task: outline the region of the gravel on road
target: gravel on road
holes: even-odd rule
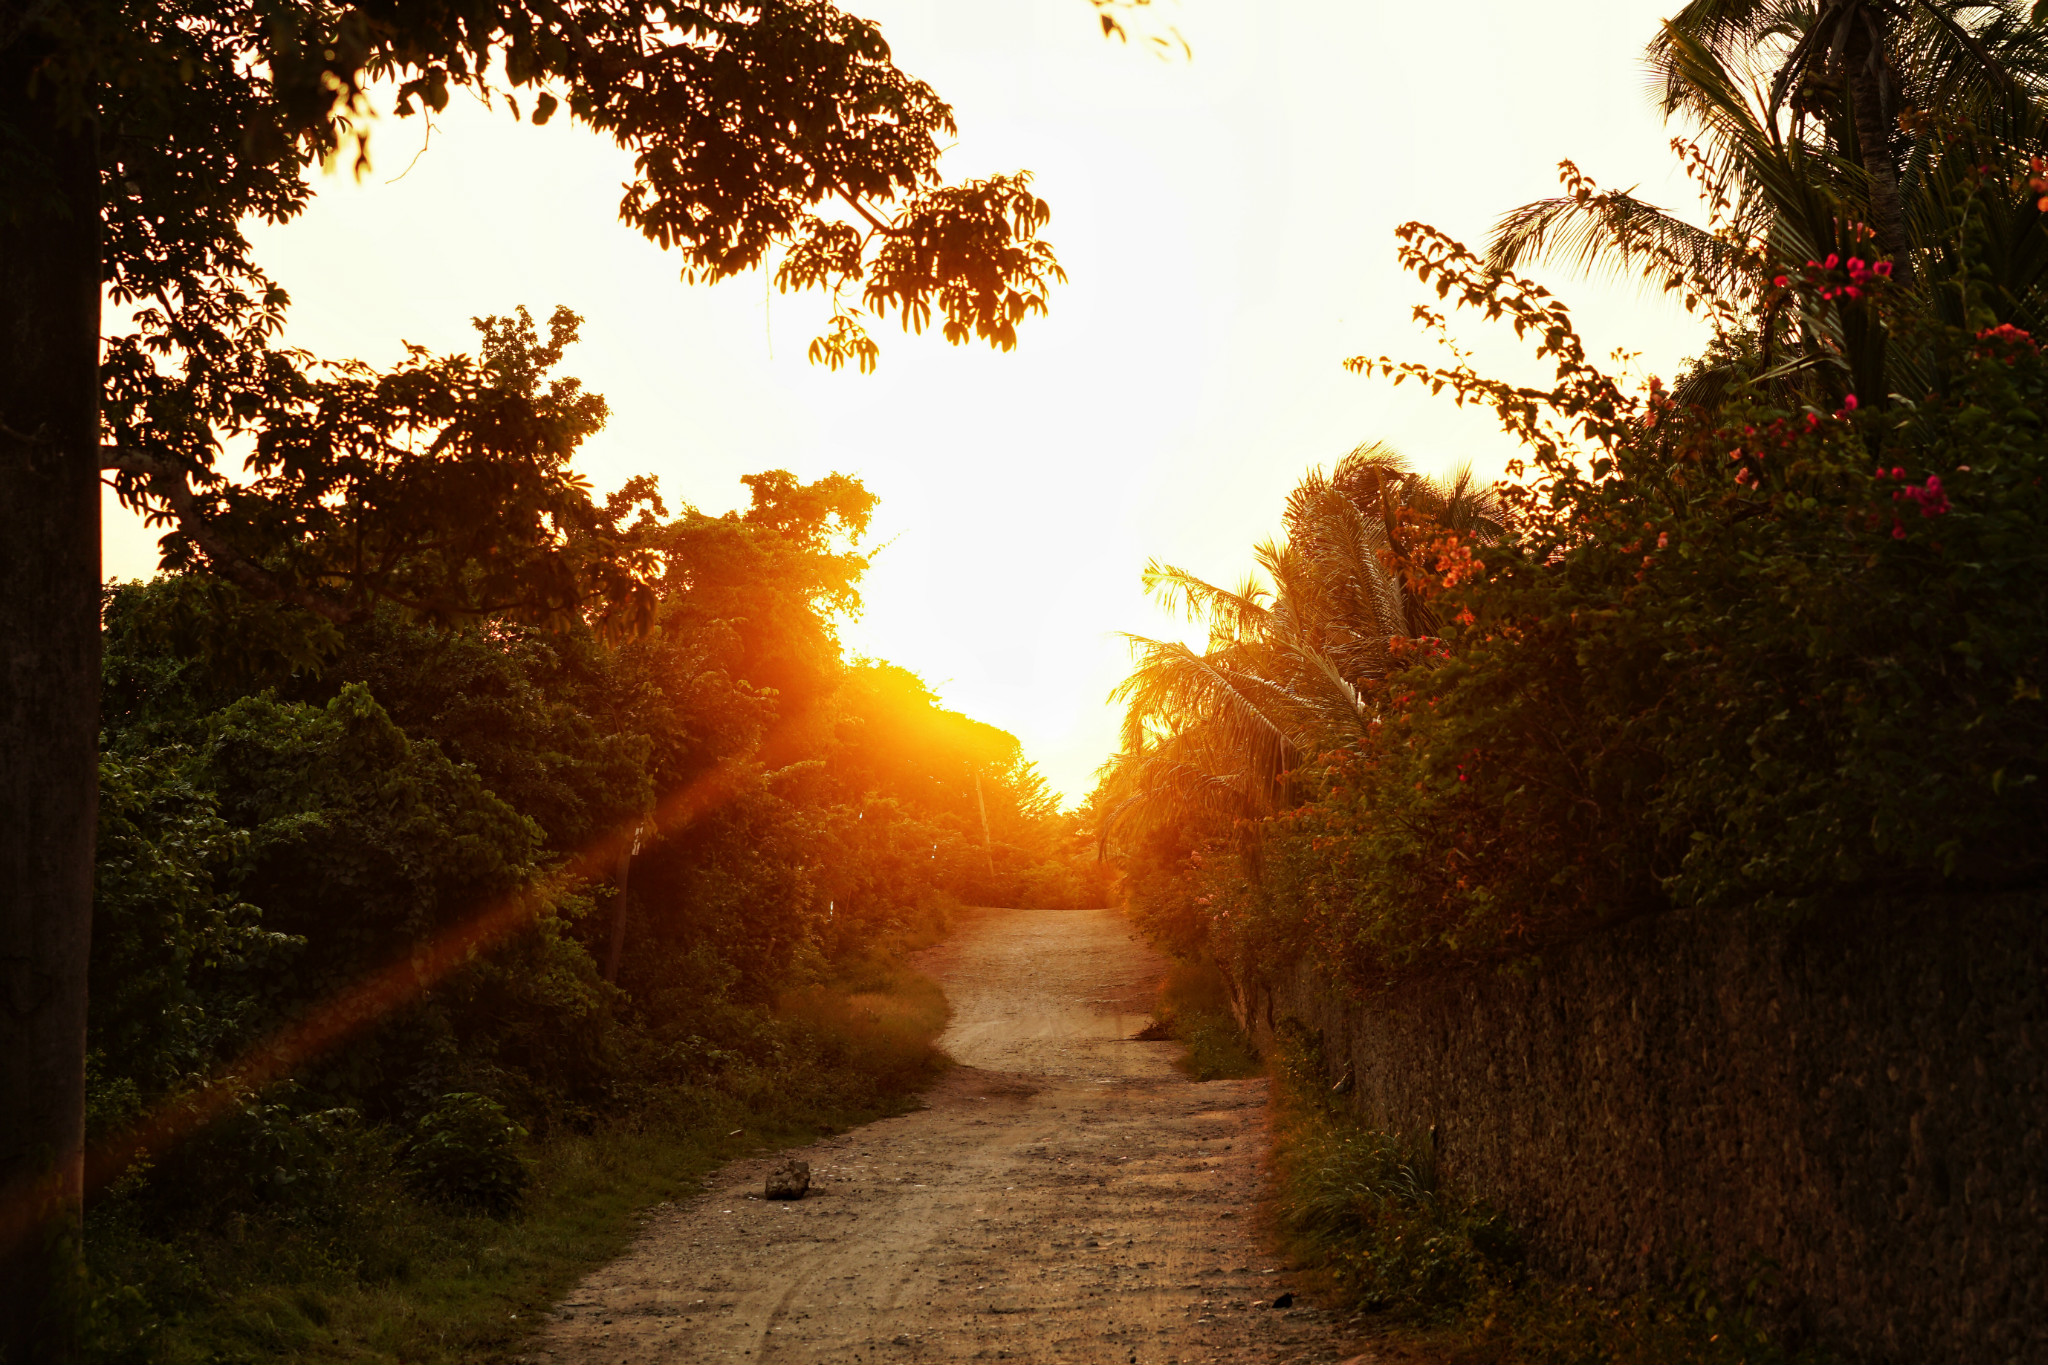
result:
[[[1275,1261],[1254,1224],[1265,1148],[1265,1080],[1192,1082],[1173,1067],[1178,1044],[1130,1040],[1148,1020],[1163,964],[1114,911],[979,910],[964,914],[953,936],[919,963],[945,985],[954,1013],[941,1044],[957,1063],[926,1097],[927,1107],[802,1148],[734,1163],[712,1177],[703,1196],[655,1210],[636,1246],[574,1291],[523,1359],[536,1365],[628,1365],[707,1362],[874,1365],[1001,1360],[1129,1365],[1376,1360]],[[788,1157],[811,1163],[811,1190],[799,1201],[762,1198],[766,1173]],[[1269,1306],[1292,1290],[1293,1306]]]

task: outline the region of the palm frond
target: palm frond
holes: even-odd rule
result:
[[[1531,264],[1558,266],[1584,276],[1637,277],[1645,286],[1668,285],[1676,279],[1716,293],[1732,293],[1749,275],[1745,256],[1726,240],[1624,191],[1606,191],[1584,196],[1563,196],[1528,203],[1507,213],[1496,224],[1486,258],[1489,267],[1505,271],[1520,270]]]

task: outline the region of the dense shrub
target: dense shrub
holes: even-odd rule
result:
[[[484,1095],[456,1091],[441,1097],[418,1121],[402,1153],[401,1168],[411,1185],[427,1196],[501,1216],[511,1213],[517,1206],[531,1176],[518,1148],[527,1131],[509,1118],[502,1105]]]
[[[2048,530],[2047,364],[2032,339],[2008,327],[1895,320],[1942,381],[1914,400],[1820,408],[1762,386],[1682,404],[1656,387],[1630,395],[1586,362],[1561,307],[1421,232],[1411,257],[1424,274],[1548,338],[1560,383],[1540,398],[1457,371],[1443,376],[1470,400],[1496,402],[1531,450],[1499,538],[1418,545],[1401,571],[1443,621],[1442,635],[1409,643],[1407,666],[1359,684],[1371,722],[1356,740],[1300,757],[1285,808],[1164,860],[1133,856],[1133,889],[1165,901],[1148,918],[1194,915],[1220,950],[1250,964],[1311,950],[1358,984],[1524,953],[1618,920],[1676,905],[1773,907],[1794,915],[1819,900],[1883,889],[2015,885],[2047,871],[2034,833],[2048,823],[2047,601],[2040,547]]]
[[[283,1283],[297,1271],[328,1280],[375,1274],[376,1210],[423,1198],[502,1217],[519,1209],[527,1153],[563,1136],[657,1120],[688,1125],[736,1113],[872,1112],[921,1080],[932,1066],[930,1003],[885,1017],[831,1002],[917,994],[895,977],[867,992],[854,979],[942,932],[950,908],[968,900],[1103,901],[1091,843],[1056,805],[1012,736],[946,709],[918,678],[887,665],[843,658],[834,622],[856,606],[864,558],[852,547],[874,499],[850,478],[804,484],[778,473],[754,477],[752,509],[646,525],[666,566],[649,631],[626,642],[499,621],[442,629],[385,608],[341,628],[187,574],[110,588],[105,604],[105,756],[91,1019],[91,1103],[96,1151],[134,1154],[95,1201],[92,1245],[107,1316],[127,1341],[272,1271],[223,1251],[206,1281],[176,1249],[183,1234],[239,1238],[260,1224]]]

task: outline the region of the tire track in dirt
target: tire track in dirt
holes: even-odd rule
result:
[[[1252,1225],[1265,1148],[1265,1080],[1191,1082],[1172,1067],[1177,1044],[1127,1041],[1147,1019],[1163,964],[1113,911],[969,911],[952,937],[919,964],[944,983],[955,1012],[941,1045],[960,1063],[927,1095],[928,1107],[788,1153],[813,1165],[813,1192],[800,1202],[770,1202],[760,1197],[766,1170],[783,1155],[735,1162],[712,1177],[704,1196],[656,1210],[634,1248],[581,1284],[522,1358],[537,1365],[639,1365],[643,1362],[874,1365],[995,1360],[1171,1365],[1195,1362],[1332,1362],[1354,1354],[1329,1316],[1308,1302],[1282,1310],[1252,1306],[1292,1287]]]

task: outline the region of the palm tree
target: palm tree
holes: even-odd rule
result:
[[[1488,264],[1510,270],[1532,261],[1625,273],[1748,308],[1745,363],[1706,367],[1692,375],[1696,397],[1737,377],[1877,396],[1924,386],[1923,358],[1888,347],[1884,329],[1863,306],[1818,307],[1772,291],[1772,277],[1829,254],[1887,257],[1893,262],[1893,287],[1909,287],[1954,321],[1962,320],[1966,284],[1956,225],[1971,214],[1979,265],[1990,265],[1994,286],[1976,301],[2030,330],[2048,320],[2048,241],[2031,197],[1976,173],[1985,160],[2009,163],[2037,143],[2048,112],[2048,34],[2016,0],[1963,7],[1916,0],[1694,0],[1664,27],[1649,53],[1654,86],[1667,117],[1684,117],[1700,134],[1689,153],[1721,220],[1714,230],[1699,227],[1625,193],[1600,192],[1568,165],[1568,194],[1516,208],[1497,224]]]
[[[1430,545],[1446,535],[1487,544],[1501,533],[1500,513],[1489,491],[1475,486],[1468,469],[1443,484],[1417,474],[1393,450],[1371,443],[1354,450],[1327,473],[1313,470],[1290,495],[1284,515],[1285,538],[1256,546],[1255,558],[1270,587],[1252,578],[1231,590],[1169,565],[1147,565],[1147,592],[1208,630],[1207,646],[1132,636],[1136,666],[1111,697],[1125,705],[1124,741],[1101,775],[1103,839],[1127,819],[1152,828],[1182,826],[1218,830],[1286,803],[1289,773],[1304,755],[1365,742],[1374,714],[1367,684],[1391,671],[1400,642],[1437,634],[1437,615],[1425,596],[1410,591],[1403,575],[1430,569]]]
[[[1836,190],[1863,200],[1880,249],[1901,272],[1912,272],[1914,239],[1901,171],[1925,154],[1922,144],[1898,126],[1901,114],[1940,110],[1993,126],[1995,135],[2018,144],[2037,125],[2048,65],[2048,33],[2017,0],[1963,6],[1919,0],[1822,0],[1818,7],[1789,0],[1693,0],[1659,32],[1648,51],[1652,82],[1667,118],[1683,116],[1701,124],[1716,177],[1736,185],[1739,228],[1771,217],[1770,190],[1755,174],[1758,146],[1804,152],[1803,171]],[[1547,258],[1587,266],[1614,250],[1632,267],[1689,261],[1703,279],[1725,271],[1730,259],[1727,241],[1625,194],[1608,194],[1591,204],[1582,196],[1540,201],[1509,213],[1496,230],[1492,263],[1510,269],[1524,259]],[[1953,17],[1961,9],[1973,11],[1970,28]]]
[[[1896,278],[1910,280],[1914,261],[1899,178],[1900,115],[1910,94],[1962,96],[1974,103],[1987,93],[2017,93],[2021,87],[1984,38],[1956,21],[1954,11],[1976,10],[1976,22],[1995,41],[2025,35],[2031,25],[2015,3],[1942,4],[1934,0],[1823,0],[1816,6],[1776,0],[1691,0],[1652,47],[1653,63],[1675,35],[1685,35],[1725,59],[1733,52],[1762,55],[1771,39],[1792,41],[1772,72],[1764,120],[1775,128],[1780,112],[1791,99],[1796,120],[1810,108],[1821,116],[1837,146],[1852,151],[1865,176],[1870,223],[1881,253],[1894,262]],[[1682,83],[1667,84],[1666,111],[1684,98]],[[1846,95],[1847,120],[1833,117]],[[1853,128],[1853,144],[1843,134]]]

